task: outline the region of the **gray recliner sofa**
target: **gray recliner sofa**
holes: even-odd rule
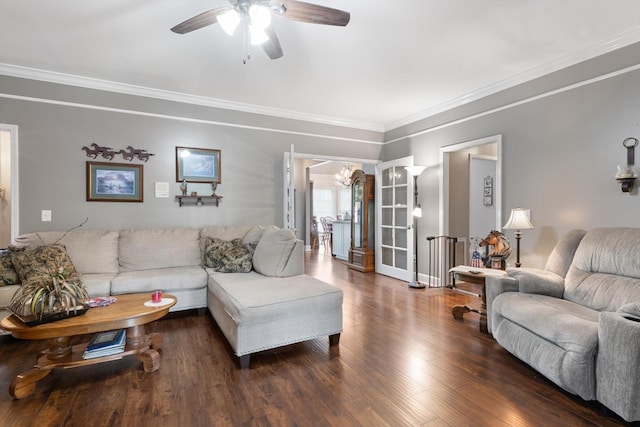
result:
[[[552,252],[544,269],[522,268],[509,268],[507,277],[487,277],[486,288],[489,328],[497,342],[508,351],[534,368],[563,389],[586,400],[597,400],[627,421],[640,421],[640,228],[602,228],[586,232],[576,229],[562,238]]]

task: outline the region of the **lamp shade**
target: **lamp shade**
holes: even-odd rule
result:
[[[515,208],[511,210],[510,217],[505,225],[503,225],[503,229],[514,229],[518,230],[527,229],[533,229],[534,227],[531,223],[529,219],[529,210],[522,208]]]
[[[412,216],[417,218],[421,218],[422,216],[422,209],[420,204],[419,204],[413,209],[412,214]]]
[[[415,166],[411,166],[405,167],[409,174],[415,177],[420,175],[426,168],[426,166],[421,166],[413,165]]]

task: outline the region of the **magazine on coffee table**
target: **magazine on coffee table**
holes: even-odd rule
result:
[[[95,334],[87,346],[83,356],[84,359],[88,359],[116,354],[124,351],[126,336],[126,332],[123,328],[119,330],[108,331]]]

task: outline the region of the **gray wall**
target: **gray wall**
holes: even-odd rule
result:
[[[640,57],[640,43],[579,65],[531,83],[480,101],[389,133],[387,139],[398,139],[383,148],[383,160],[414,154],[416,163],[431,166],[420,179],[422,205],[428,209],[419,227],[426,235],[438,232],[439,199],[440,147],[498,134],[502,134],[503,152],[503,223],[508,218],[511,207],[531,208],[531,219],[536,229],[523,231],[521,260],[524,266],[543,267],[547,257],[558,238],[571,229],[616,226],[640,227],[640,198],[637,188],[631,194],[622,192],[615,179],[616,165],[626,163],[626,151],[622,146],[623,139],[632,136],[640,139],[640,68],[637,64]],[[426,258],[421,257],[421,270],[426,268]],[[640,150],[636,150],[636,163],[640,164]],[[505,233],[513,241],[513,230]]]
[[[382,135],[370,132],[275,118],[271,120],[254,114],[236,113],[209,108],[33,81],[0,75],[1,92],[31,99],[12,99],[0,96],[0,123],[18,125],[19,150],[20,233],[45,230],[65,230],[89,218],[86,228],[128,228],[252,224],[282,224],[282,171],[283,155],[294,143],[296,151],[331,156],[379,158]],[[86,161],[90,160],[80,148],[93,142],[118,149],[130,146],[148,150],[155,155],[147,162],[133,161],[144,166],[144,203],[86,202]],[[175,146],[220,149],[222,158],[222,181],[216,193],[224,197],[219,207],[178,206],[173,197],[180,193],[175,177]],[[169,182],[171,191],[170,198],[154,198],[154,182]],[[188,190],[210,195],[211,187],[203,184],[190,184]],[[40,222],[40,212],[44,209],[52,210],[53,222]],[[128,163],[118,156],[112,162]],[[300,188],[298,198],[304,194]]]
[[[640,226],[640,199],[637,189],[631,194],[622,193],[614,177],[617,165],[626,162],[626,153],[620,142],[629,135],[640,139],[640,42],[533,81],[391,131],[383,135],[374,132],[222,110],[213,108],[0,76],[1,93],[10,95],[0,97],[0,123],[18,124],[20,149],[20,232],[70,228],[89,216],[89,228],[108,228],[219,224],[282,224],[282,155],[294,143],[297,152],[354,158],[390,160],[414,154],[416,163],[430,166],[419,179],[420,200],[425,212],[420,224],[421,237],[439,232],[440,147],[500,134],[503,142],[503,220],[515,206],[530,208],[535,229],[525,231],[522,242],[522,265],[540,268],[559,237],[572,228],[591,228],[607,226]],[[131,145],[157,154],[144,166],[145,203],[85,202],[85,154],[79,148],[92,142],[119,148]],[[222,182],[217,193],[225,197],[219,207],[178,207],[172,197],[179,192],[175,177],[175,146],[222,149]],[[173,193],[170,199],[153,198],[154,182],[170,182]],[[39,222],[42,208],[54,211],[52,223]],[[299,207],[304,199],[304,188],[298,188]],[[426,269],[426,260],[420,259],[421,270]],[[635,156],[640,164],[640,149]]]

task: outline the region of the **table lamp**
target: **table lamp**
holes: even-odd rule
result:
[[[517,254],[516,262],[516,266],[518,269],[521,265],[520,260],[520,240],[522,235],[521,230],[526,229],[533,229],[534,227],[531,223],[529,219],[529,209],[519,208],[512,208],[510,216],[507,222],[503,227],[503,229],[515,229],[516,247],[516,256]]]

